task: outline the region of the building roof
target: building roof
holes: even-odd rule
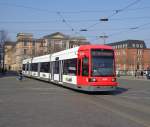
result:
[[[47,35],[42,38],[49,39],[54,39],[57,38],[55,39],[60,38],[63,39],[61,38],[65,39],[68,39],[70,37],[67,35],[62,34],[64,33],[59,32],[55,32],[55,33],[48,35]]]
[[[33,36],[33,34],[31,33],[27,33],[19,32],[21,33],[17,33],[17,37],[20,36]]]
[[[49,39],[63,39],[76,40],[86,40],[86,38],[82,36],[72,36],[66,35],[60,32],[55,32],[55,33],[48,35],[47,35],[42,38]]]
[[[125,47],[126,48],[147,48],[145,42],[142,40],[125,40],[121,41],[107,44],[113,46],[117,46],[121,48]],[[124,45],[125,45],[125,46],[124,47]]]
[[[6,40],[5,45],[12,45],[12,46],[16,45],[16,42],[8,41],[7,42]]]

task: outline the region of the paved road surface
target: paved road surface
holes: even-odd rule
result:
[[[105,92],[101,93],[89,94],[73,91],[69,89],[63,88],[52,84],[31,79],[26,79],[21,82],[17,80],[15,76],[10,76],[6,77],[1,77],[0,80],[0,127],[150,127],[150,81],[144,80],[132,80],[120,79],[119,81],[120,85],[117,92]]]

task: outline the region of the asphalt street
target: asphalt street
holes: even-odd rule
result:
[[[0,77],[0,127],[150,127],[150,81],[146,80],[138,80],[118,79],[119,85],[116,92],[103,92],[91,94],[75,91],[52,84],[32,79],[27,78],[22,81],[18,81],[15,76]]]

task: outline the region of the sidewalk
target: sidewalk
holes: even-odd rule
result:
[[[146,76],[141,77],[143,76],[134,77],[136,76],[121,76],[116,78],[121,79],[136,80],[145,80],[150,81],[150,79],[147,79]]]
[[[17,73],[13,71],[8,71],[4,73],[0,73],[0,79],[2,77],[15,76],[17,75]]]

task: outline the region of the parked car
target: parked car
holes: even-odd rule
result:
[[[150,79],[150,70],[147,70],[146,75],[147,79]]]
[[[144,70],[143,73],[144,76],[148,75],[147,74],[147,70]]]

